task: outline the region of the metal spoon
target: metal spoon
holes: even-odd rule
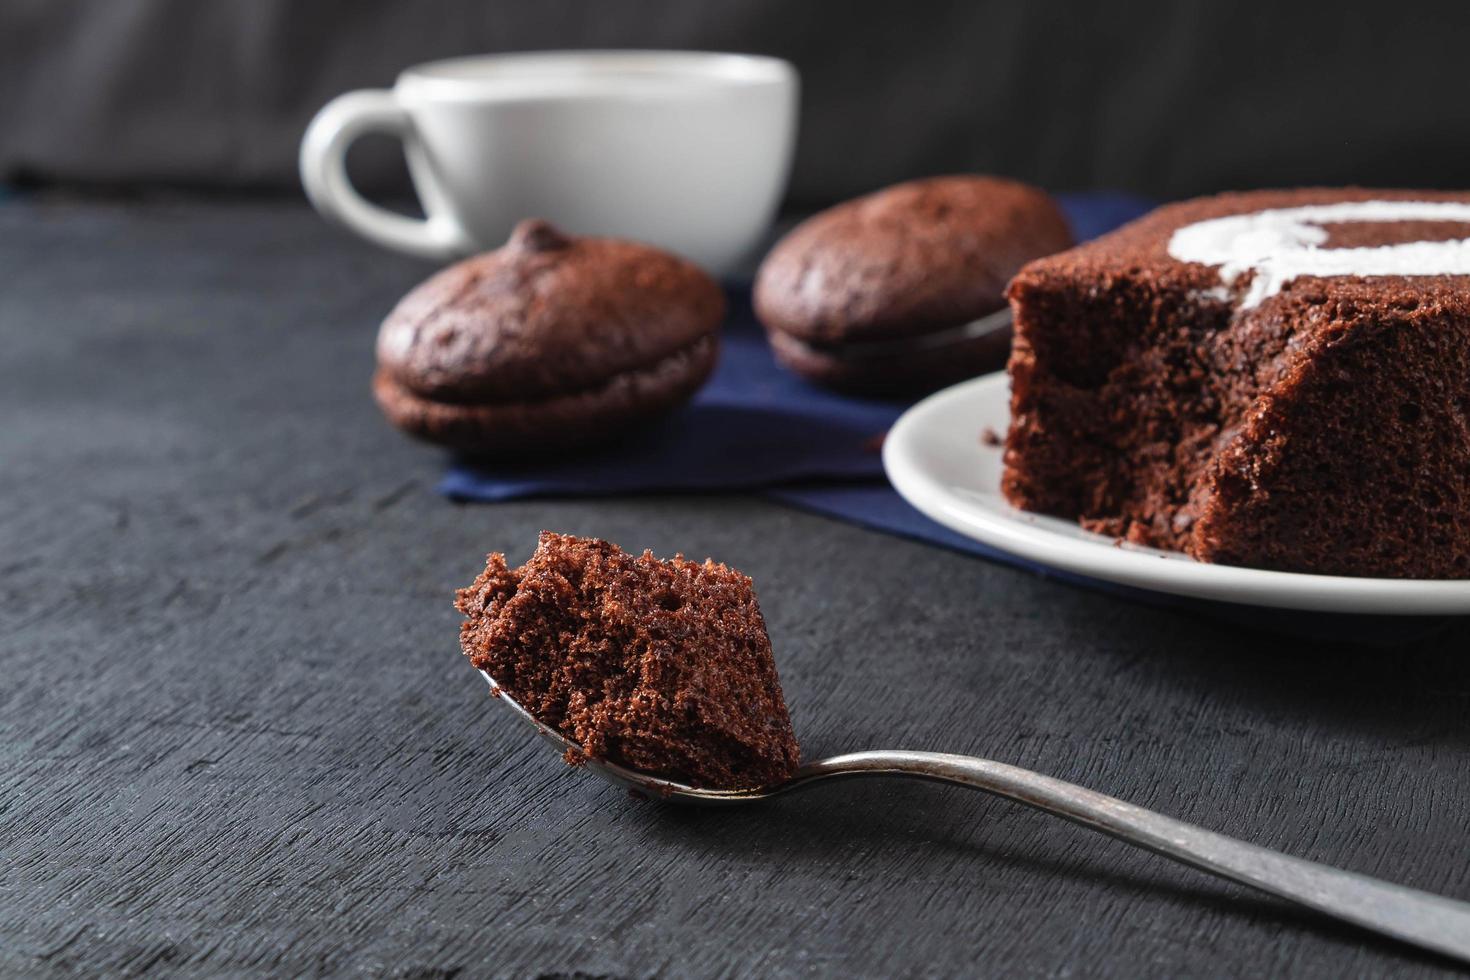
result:
[[[968,756],[917,751],[873,751],[848,754],[806,763],[787,782],[752,790],[701,789],[623,768],[610,762],[586,757],[579,747],[533,717],[482,671],[496,697],[559,750],[584,755],[587,768],[610,782],[644,796],[683,803],[722,805],[754,802],[839,777],[899,776],[948,783],[985,791],[1070,820],[1173,859],[1403,941],[1470,962],[1470,904],[1282,854],[1200,828],[1063,781],[1006,764]]]

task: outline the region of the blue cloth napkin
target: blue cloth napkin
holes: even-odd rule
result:
[[[1398,643],[1436,629],[1443,621],[1384,619],[1375,630],[1362,617],[1328,617],[1240,607],[1164,595],[1098,581],[1031,563],[954,533],[915,511],[888,485],[879,456],[883,436],[910,402],[852,398],[809,385],[777,366],[750,305],[748,285],[729,289],[730,309],[716,373],[689,405],[656,425],[592,453],[565,460],[488,465],[457,462],[438,485],[442,493],[461,501],[500,501],[537,496],[606,496],[644,492],[752,491],[788,505],[875,530],[911,538],[1026,569],[1049,577],[1159,605],[1180,606],[1234,621],[1314,636],[1374,643]],[[1148,211],[1153,203],[1137,197],[1117,194],[1062,195],[1061,201],[1078,241],[1095,237]]]

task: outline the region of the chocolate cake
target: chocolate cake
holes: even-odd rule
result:
[[[694,786],[730,789],[753,788],[785,781],[798,766],[799,752],[778,680],[764,623],[749,578],[714,561],[657,560],[649,551],[634,557],[609,542],[542,532],[534,555],[525,565],[511,570],[502,554],[492,554],[474,584],[457,592],[456,607],[468,618],[461,628],[461,647],[475,667],[488,673],[508,695],[544,724],[561,732],[591,757]]]
[[[1167,206],[1101,239],[1025,266],[1008,288],[1017,332],[1009,366],[1013,393],[1002,490],[1015,506],[1078,520],[1088,529],[1212,562],[1293,571],[1362,576],[1470,578],[1470,193],[1315,189],[1229,194]]]

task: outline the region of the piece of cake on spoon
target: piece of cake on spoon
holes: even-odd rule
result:
[[[658,560],[649,552],[635,556],[606,541],[542,532],[532,559],[511,569],[502,554],[492,554],[476,582],[457,593],[456,606],[467,618],[461,628],[461,647],[472,663],[541,723],[557,731],[594,758],[699,787],[739,789],[781,784],[796,770],[800,755],[777,676],[764,622],[749,577],[714,561]]]

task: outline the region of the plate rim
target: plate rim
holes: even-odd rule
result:
[[[903,413],[883,441],[882,462],[890,483],[912,507],[953,531],[1007,553],[1032,562],[1100,580],[1168,594],[1264,607],[1343,613],[1405,615],[1470,614],[1470,580],[1387,579],[1311,574],[1202,563],[1183,556],[1119,547],[1116,541],[1093,534],[1094,540],[1064,535],[1033,522],[966,499],[922,462],[922,444],[960,404],[977,404],[1004,388],[1005,415],[989,421],[977,411],[976,434],[988,424],[1001,432],[1009,423],[1009,377],[1003,370],[964,381],[923,398]]]

